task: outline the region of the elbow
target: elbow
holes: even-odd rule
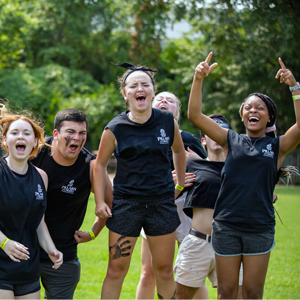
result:
[[[196,113],[194,112],[196,111],[188,110],[188,120],[194,124],[194,123],[196,119],[198,114]]]

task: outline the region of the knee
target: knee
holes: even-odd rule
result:
[[[141,274],[140,281],[143,285],[155,284],[155,278],[152,268],[150,269],[146,269],[142,270]]]
[[[248,289],[243,287],[242,293],[243,297],[243,299],[262,299],[263,293],[263,289],[258,287],[252,288],[253,289]]]
[[[236,299],[237,297],[238,289],[234,287],[230,287],[229,285],[219,286],[218,284],[218,298],[221,299]]]
[[[128,269],[129,268],[121,264],[109,264],[107,271],[106,277],[112,280],[117,279],[124,278],[126,276]]]
[[[173,267],[172,265],[168,265],[164,264],[166,265],[154,266],[153,265],[154,274],[155,272],[155,277],[160,277],[158,278],[168,280],[171,276],[173,279]]]

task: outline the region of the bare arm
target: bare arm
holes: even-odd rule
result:
[[[94,185],[94,190],[96,206],[95,213],[99,218],[104,218],[111,217],[111,210],[109,206],[105,203],[106,195],[105,188],[109,179],[107,175],[107,165],[112,154],[116,147],[116,140],[114,135],[111,130],[107,129],[103,132],[100,143],[98,154],[95,162],[93,176],[93,181],[98,183]]]
[[[60,266],[63,262],[63,254],[59,251],[56,248],[49,233],[47,226],[44,220],[44,215],[41,221],[37,230],[37,233],[40,245],[45,251],[47,253],[54,264],[53,267],[55,269],[59,268]],[[43,179],[46,190],[47,190],[48,186],[48,177],[46,173],[42,170],[36,167],[42,178]]]
[[[177,182],[179,186],[184,187],[185,181],[186,160],[185,151],[181,136],[177,122],[174,119],[174,139],[172,147],[173,155],[173,161],[175,169],[177,176]],[[181,191],[175,188],[175,199],[178,197]]]
[[[284,135],[280,137],[279,153],[278,162],[278,169],[282,164],[285,156],[292,150],[300,143],[300,99],[294,101],[294,107],[296,119],[296,123],[291,127],[288,130]],[[280,82],[283,82],[290,86],[294,86],[298,83],[290,70],[286,68],[280,57],[279,62],[282,68],[276,73],[276,78],[280,78]],[[292,92],[292,96],[300,95],[300,90],[296,90]]]
[[[205,60],[206,61],[201,62],[196,68],[193,82],[190,94],[188,109],[188,118],[199,130],[203,132],[216,142],[223,147],[227,147],[227,132],[228,130],[221,127],[215,122],[202,113],[202,89],[203,81],[204,77],[208,76],[213,69],[217,66],[217,62],[209,66],[209,63],[213,53],[211,51]]]
[[[109,178],[108,174],[107,174],[105,190],[105,203],[109,206],[110,210],[112,208],[113,194],[113,189],[111,181]],[[104,227],[106,223],[107,218],[102,218],[96,217],[96,218],[93,225],[91,229],[93,232],[96,238]],[[89,231],[85,231],[77,230],[74,235],[75,240],[79,243],[87,242],[93,240]],[[91,160],[90,165],[90,174],[91,186],[91,190],[94,194],[93,183],[93,172],[95,161],[96,160]]]
[[[37,230],[37,233],[40,245],[45,251],[54,264],[52,268],[56,269],[60,267],[60,266],[63,262],[63,254],[59,251],[56,248],[49,233],[47,226],[44,220],[44,215]]]

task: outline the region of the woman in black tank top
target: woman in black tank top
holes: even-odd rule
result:
[[[241,117],[246,129],[246,134],[238,134],[230,130],[220,127],[202,113],[202,86],[203,80],[218,64],[209,65],[212,55],[212,51],[206,59],[197,66],[190,95],[188,113],[189,120],[199,129],[220,145],[228,152],[222,174],[222,182],[220,191],[215,207],[212,244],[216,254],[218,285],[218,298],[237,298],[239,266],[242,260],[244,272],[243,293],[243,298],[262,298],[264,285],[270,254],[275,245],[274,238],[274,232],[275,220],[273,204],[273,191],[278,179],[277,174],[286,155],[300,143],[300,86],[295,79],[291,71],[287,69],[279,57],[280,68],[275,77],[289,86],[292,93],[296,118],[296,123],[282,136],[275,138],[274,134],[276,114],[276,105],[268,96],[258,93],[250,94],[244,101],[240,110]]]
[[[136,292],[136,299],[149,299],[154,298],[155,286],[155,278],[152,267],[152,261],[150,251],[145,233],[142,229],[141,236],[142,234],[141,255],[141,263],[142,263],[140,280]],[[156,95],[152,103],[152,107],[158,109],[172,112],[175,120],[178,122],[180,115],[181,102],[172,92],[162,92]],[[191,158],[204,158],[207,156],[203,148],[200,140],[196,136],[189,132],[185,131],[180,131],[186,152],[186,159]],[[182,210],[187,193],[186,189],[175,201],[178,213],[181,223],[176,230],[176,239],[179,247],[182,241],[187,234],[191,226],[191,219],[184,214],[183,210]],[[186,173],[185,182],[185,187],[189,187],[194,180],[195,176],[191,173]],[[172,152],[170,149],[169,155],[172,171],[173,169],[173,163]],[[176,176],[175,172],[174,176]]]
[[[174,153],[174,164],[177,171],[179,188],[184,185],[185,175],[185,153],[178,126],[171,113],[152,108],[152,101],[155,95],[155,87],[152,70],[142,67],[136,67],[126,63],[121,65],[129,69],[120,80],[120,90],[130,110],[119,115],[108,124],[103,132],[94,169],[94,182],[98,182],[94,188],[97,215],[102,218],[109,217],[106,224],[109,229],[109,265],[102,289],[102,298],[119,298],[123,282],[129,267],[131,255],[138,236],[142,227],[145,229],[150,247],[157,286],[157,292],[160,298],[171,298],[175,296],[175,286],[172,267],[173,263],[175,240],[175,231],[180,223],[174,199],[174,187],[168,155],[168,151],[171,146]],[[105,169],[113,151],[117,159],[117,171],[114,181],[114,198],[112,212],[104,201]],[[181,191],[175,187],[175,199]]]
[[[0,298],[29,297],[35,299],[40,299],[39,269],[39,248],[38,243],[44,248],[54,263],[54,268],[58,268],[62,263],[62,253],[56,250],[49,233],[43,217],[46,206],[46,198],[47,176],[45,172],[40,169],[36,168],[28,161],[29,157],[34,157],[38,152],[40,145],[45,144],[44,137],[44,132],[38,123],[24,115],[18,115],[8,112],[5,107],[0,105],[1,117],[0,121],[2,146],[9,153],[6,158],[0,158],[0,183],[1,187],[0,196],[0,243],[1,247],[0,254]]]

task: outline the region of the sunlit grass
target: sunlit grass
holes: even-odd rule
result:
[[[275,206],[284,224],[284,227],[276,217],[276,247],[272,252],[265,286],[264,299],[300,299],[300,261],[299,257],[300,241],[300,187],[289,187],[281,186],[275,189],[279,199]],[[79,245],[78,249],[78,253],[82,266],[81,279],[74,296],[75,299],[100,299],[102,284],[106,273],[108,258],[108,232],[106,227],[97,238],[96,240],[88,243]],[[136,244],[132,259],[130,268],[123,285],[121,296],[122,299],[134,299],[137,285],[139,280],[141,263],[140,258],[140,237]],[[95,220],[94,211],[94,197],[91,195],[84,224],[82,226],[82,230],[89,230]],[[217,294],[216,289],[211,288],[211,283],[207,281],[210,299],[217,299]]]

